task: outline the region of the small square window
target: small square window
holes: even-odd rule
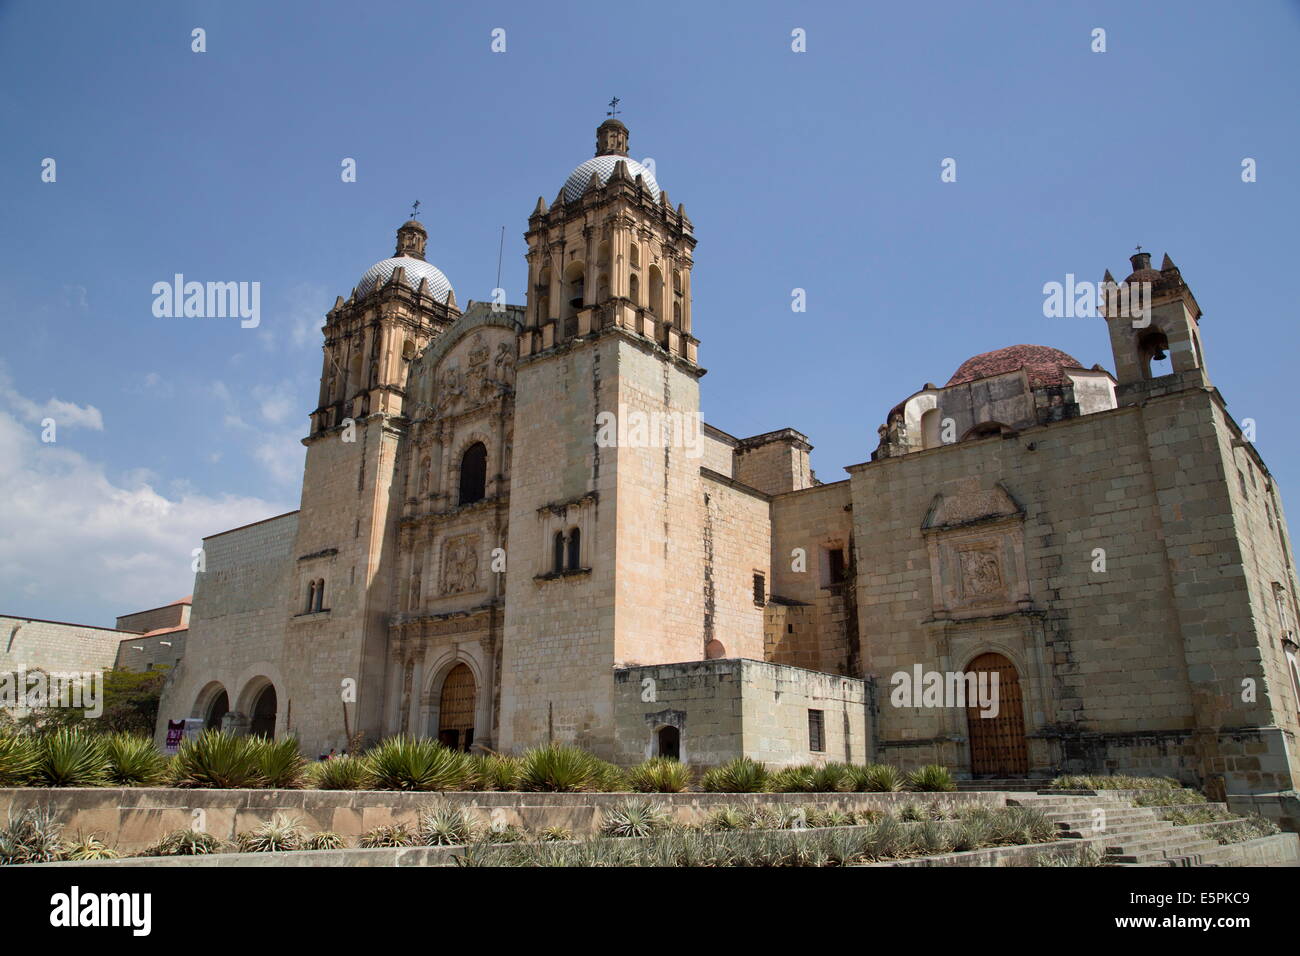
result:
[[[824,722],[824,711],[809,709],[808,713],[809,731],[809,750],[813,752],[825,752]]]
[[[753,576],[753,596],[754,604],[761,607],[766,605],[765,574],[756,572]]]

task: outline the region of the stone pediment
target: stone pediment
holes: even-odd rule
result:
[[[1025,515],[1024,509],[999,481],[993,489],[958,486],[935,495],[920,528],[924,532],[935,532],[1016,518],[1023,519]]]

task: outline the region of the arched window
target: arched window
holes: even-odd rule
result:
[[[323,607],[323,598],[325,587],[325,583],[323,579],[319,579],[316,583],[314,590],[315,594],[314,601],[314,611],[320,611]]]
[[[659,315],[661,311],[664,285],[662,275],[657,266],[651,266],[650,271],[649,296],[648,308],[651,313]]]
[[[629,260],[632,268],[640,268],[640,254],[639,245],[631,242]]]
[[[421,460],[419,467],[418,484],[418,494],[423,495],[427,493],[429,486],[429,482],[431,470],[431,459],[427,456]]]
[[[932,408],[922,414],[921,421],[922,447],[926,449],[937,447],[941,444],[941,411],[937,408]]]
[[[673,304],[673,324],[680,329],[682,324],[682,303],[676,300]]]
[[[554,536],[553,543],[553,571],[558,573],[564,569],[565,547],[565,541],[563,531],[557,531]]]
[[[545,323],[550,317],[550,298],[551,276],[550,269],[546,268],[542,272],[539,279],[537,324]]]
[[[568,558],[567,561],[567,566],[569,570],[576,570],[580,567],[581,549],[580,539],[581,537],[579,528],[572,528],[568,536],[567,549]]]
[[[459,502],[462,506],[483,500],[486,492],[487,452],[484,444],[479,442],[470,446],[465,452],[462,458],[460,474]]]
[[[312,580],[309,584],[305,609],[305,613],[310,613],[315,609],[316,603],[316,581]]]
[[[670,726],[666,726],[659,729],[656,736],[657,756],[680,761],[680,729]]]
[[[1166,335],[1157,329],[1152,329],[1142,334],[1138,340],[1139,356],[1144,377],[1150,379],[1169,374],[1172,370],[1172,364],[1168,359],[1169,348]]]
[[[565,269],[564,275],[566,288],[565,299],[567,306],[565,314],[566,318],[574,317],[583,307],[585,299],[585,276],[586,268],[584,263],[575,261],[570,263]]]
[[[634,274],[630,277],[629,284],[629,298],[634,306],[640,306],[639,281],[638,276]]]

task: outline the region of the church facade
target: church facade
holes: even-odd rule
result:
[[[819,483],[809,467],[810,440],[790,427],[740,439],[699,421],[700,349],[690,304],[695,226],[647,169],[628,157],[628,129],[614,118],[598,128],[596,156],[577,166],[549,206],[540,198],[527,223],[527,303],[457,303],[450,281],[425,258],[427,231],[414,219],[399,228],[396,255],[376,263],[326,315],[319,403],[311,413],[300,510],[205,539],[185,655],[165,690],[159,725],[189,715],[240,732],[296,734],[308,754],[400,732],[440,738],[450,746],[513,752],[550,741],[575,744],[625,764],[663,753],[705,766],[745,753],[778,765],[833,759],[947,765],[960,775],[999,777],[1069,771],[1167,773],[1221,792],[1256,793],[1293,789],[1300,778],[1300,681],[1295,569],[1276,483],[1207,377],[1197,302],[1168,256],[1158,270],[1140,252],[1128,280],[1152,291],[1146,318],[1106,317],[1116,374],[1043,346],[1013,346],[970,359],[941,387],[929,384],[887,413],[876,450],[841,482]],[[961,691],[996,685],[994,707]]]

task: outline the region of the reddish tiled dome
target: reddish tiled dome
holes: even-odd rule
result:
[[[1062,369],[1082,367],[1078,360],[1063,351],[1049,347],[1033,345],[1014,345],[972,357],[962,364],[948,382],[947,386],[959,385],[981,378],[1002,374],[1024,368],[1032,387],[1069,384],[1070,380]]]

